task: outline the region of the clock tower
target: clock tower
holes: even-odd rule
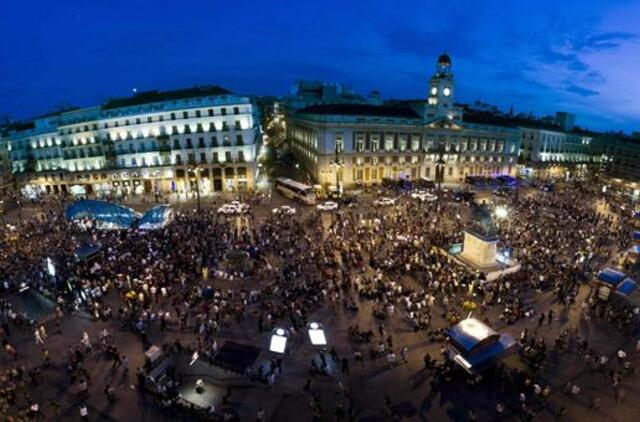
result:
[[[428,103],[426,109],[426,115],[425,117],[427,121],[442,117],[446,117],[452,120],[459,120],[459,112],[454,105],[454,85],[453,76],[451,72],[451,60],[448,54],[444,53],[438,57],[435,74],[429,79]]]

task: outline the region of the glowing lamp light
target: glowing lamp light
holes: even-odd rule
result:
[[[495,210],[495,216],[500,219],[504,219],[508,217],[508,210],[506,207],[502,206],[498,206]]]
[[[283,354],[285,353],[287,341],[288,340],[287,336],[287,332],[282,328],[278,328],[273,331],[271,338],[269,349],[271,352]]]
[[[308,332],[309,338],[313,346],[325,346],[327,343],[325,334],[324,329],[322,325],[316,322],[311,322],[308,326]]]

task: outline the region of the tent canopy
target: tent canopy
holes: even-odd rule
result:
[[[101,251],[101,245],[92,243],[88,243],[80,246],[76,248],[75,253],[76,257],[82,260],[86,260],[86,259],[90,258],[96,254]]]
[[[611,268],[606,268],[599,272],[597,279],[601,282],[610,285],[614,287],[616,286],[626,278],[625,274],[619,271],[615,270]]]
[[[448,329],[447,333],[453,343],[460,349],[467,352],[477,348],[482,345],[498,339],[499,335],[495,331],[485,324],[474,318],[469,318],[459,322],[458,324]]]
[[[635,281],[630,278],[626,278],[624,281],[619,284],[616,290],[618,293],[624,296],[628,296],[630,294],[636,289],[637,285],[636,281]]]

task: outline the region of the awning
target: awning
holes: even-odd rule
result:
[[[626,276],[624,273],[618,271],[611,268],[607,268],[599,272],[597,279],[601,282],[610,285],[614,287],[624,280]]]
[[[469,318],[461,321],[457,324],[447,330],[447,334],[456,347],[464,351],[470,351],[478,346],[482,343],[490,342],[490,339],[498,339],[498,334],[488,326],[482,322],[474,318]]]
[[[626,296],[633,292],[636,289],[637,285],[636,281],[635,281],[630,278],[626,278],[623,282],[619,284],[616,290],[616,292],[624,296]]]

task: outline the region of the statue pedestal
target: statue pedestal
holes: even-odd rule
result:
[[[478,233],[471,231],[465,231],[463,250],[459,257],[480,269],[490,269],[496,267],[497,263],[496,259],[498,238],[495,236],[484,236]]]

